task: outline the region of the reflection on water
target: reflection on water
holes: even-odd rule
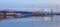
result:
[[[2,27],[60,27],[60,15],[56,15],[52,16],[43,16],[39,17],[41,16],[33,17],[25,17],[13,19],[4,19],[4,20],[0,22],[0,26]],[[7,26],[7,25],[8,25],[9,26]]]

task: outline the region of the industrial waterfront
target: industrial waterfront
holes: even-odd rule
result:
[[[60,12],[54,12],[54,10],[52,8],[49,13],[47,10],[41,11],[28,12],[26,11],[7,11],[3,10],[5,11],[0,11],[0,26],[3,27],[60,27],[59,24],[60,26]]]
[[[56,15],[60,15],[60,12],[54,12],[54,10],[52,8],[49,13],[48,10],[44,9],[46,10],[42,9],[42,11],[38,11],[30,12],[24,11],[26,12],[22,11],[5,11],[7,10],[0,11],[0,20],[5,19],[16,18],[26,17],[26,16],[28,17],[31,16],[29,17],[36,16],[34,17],[39,16],[51,16]],[[58,9],[57,8],[57,10],[58,10]]]

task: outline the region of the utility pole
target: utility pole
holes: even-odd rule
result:
[[[53,13],[53,9],[51,9],[51,15],[55,14]]]

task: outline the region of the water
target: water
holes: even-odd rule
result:
[[[2,21],[0,21],[0,27],[60,27],[60,15],[56,15],[52,16],[48,16],[42,17],[43,16],[39,17],[41,16],[33,17],[25,17],[21,18],[9,19],[5,19]]]

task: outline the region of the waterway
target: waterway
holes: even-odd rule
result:
[[[9,19],[5,19],[2,21],[0,21],[0,27],[60,27],[60,15],[54,15],[52,16],[40,16],[28,17],[17,18]]]

